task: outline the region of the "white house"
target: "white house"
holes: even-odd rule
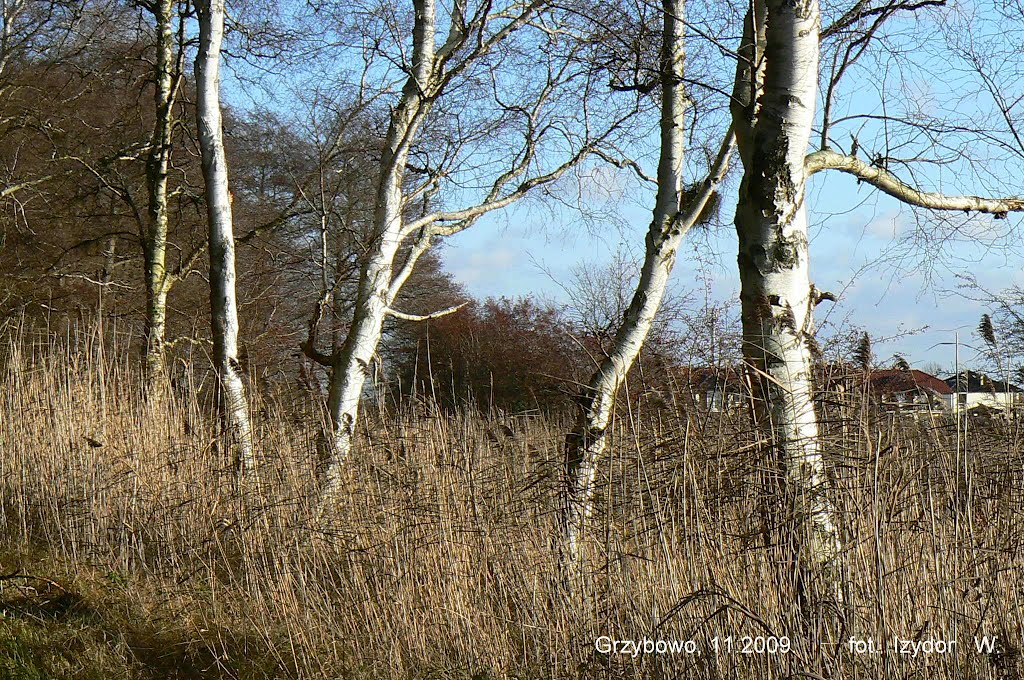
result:
[[[950,386],[952,394],[947,396],[949,409],[953,410],[955,401],[957,410],[985,407],[1000,410],[1024,408],[1024,391],[1019,387],[1010,383],[992,379],[987,375],[968,370],[945,379],[945,383]]]

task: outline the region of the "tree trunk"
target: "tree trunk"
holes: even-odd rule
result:
[[[392,114],[382,153],[371,244],[361,268],[356,303],[351,325],[341,348],[336,350],[332,359],[328,405],[331,422],[330,440],[326,446],[323,496],[325,500],[335,497],[340,487],[342,469],[351,450],[364,386],[381,339],[385,318],[402,282],[394,277],[395,260],[402,242],[404,197],[403,183],[409,150],[421,123],[431,109],[432,101],[422,95],[432,86],[435,52],[435,10],[433,0],[415,0],[416,20],[413,33],[413,69]]]
[[[363,389],[381,338],[384,321],[391,301],[389,293],[393,265],[398,246],[398,239],[387,234],[372,253],[371,259],[360,274],[358,295],[352,323],[343,345],[335,358],[331,373],[328,403],[332,429],[324,481],[324,497],[335,496],[339,488],[343,466],[351,450]]]
[[[166,269],[166,251],[168,231],[168,202],[167,189],[171,147],[172,119],[176,87],[174,45],[174,37],[171,24],[174,4],[173,0],[159,0],[152,7],[156,24],[156,50],[154,103],[155,121],[146,162],[148,201],[146,231],[142,239],[146,295],[146,312],[144,334],[144,350],[147,378],[151,383],[165,376],[166,302],[171,282]]]
[[[804,589],[808,567],[824,568],[833,562],[841,549],[835,509],[829,498],[827,477],[812,394],[812,361],[814,290],[810,283],[804,161],[810,137],[817,88],[819,11],[817,0],[767,0],[766,9],[763,86],[761,94],[735,109],[737,126],[753,122],[752,134],[738,135],[745,169],[736,216],[739,249],[744,357],[749,366],[759,421],[769,436],[775,472],[776,492],[780,494],[786,516],[774,519],[789,526],[782,538],[791,547],[798,594]]]
[[[156,383],[166,376],[165,355],[166,329],[166,314],[167,292],[161,281],[162,274],[150,274],[147,266],[146,295],[146,314],[144,334],[145,344],[144,349],[147,386],[151,389],[157,387]]]
[[[501,104],[506,114],[521,115],[525,123],[523,146],[509,158],[509,168],[495,175],[493,182],[478,204],[459,210],[430,210],[413,219],[404,214],[418,202],[424,209],[444,177],[460,172],[447,167],[449,161],[442,160],[441,167],[417,171],[429,175],[429,179],[418,178],[419,186],[410,191],[404,182],[410,149],[435,102],[457,78],[477,78],[470,66],[491,54],[513,34],[529,25],[544,3],[512,3],[506,10],[465,15],[465,3],[459,0],[453,5],[445,41],[436,46],[435,0],[414,0],[415,19],[413,29],[411,58],[406,58],[408,77],[391,113],[380,159],[375,209],[370,239],[363,250],[353,318],[344,342],[327,356],[314,347],[317,319],[312,323],[310,336],[302,346],[307,355],[331,369],[329,408],[331,423],[324,452],[326,459],[324,502],[328,501],[339,489],[342,468],[351,450],[363,388],[381,338],[383,324],[387,316],[419,322],[454,310],[442,310],[431,315],[406,314],[392,308],[393,302],[414,269],[419,257],[431,247],[432,239],[450,236],[472,226],[481,215],[506,207],[538,187],[552,183],[593,152],[599,135],[593,139],[589,128],[584,136],[587,140],[567,161],[549,172],[530,176],[541,143],[559,127],[545,122],[544,109],[558,100],[551,92],[557,84],[576,80],[559,69],[549,68],[545,86],[531,96],[532,102],[510,106]],[[400,267],[395,261],[400,251],[404,256]],[[457,135],[455,149],[464,144]]]
[[[684,33],[685,0],[664,0],[661,57],[661,134],[657,192],[652,221],[645,242],[645,258],[635,293],[614,338],[611,348],[580,397],[580,410],[575,427],[566,438],[565,475],[561,513],[563,530],[562,567],[565,575],[575,577],[581,573],[584,561],[583,539],[586,523],[592,511],[597,463],[605,448],[616,395],[646,341],[664,296],[682,237],[694,223],[724,173],[731,142],[730,135],[717,162],[691,203],[681,213],[682,177],[685,142],[685,116],[688,106],[683,80],[685,56]]]
[[[597,463],[606,448],[607,431],[613,412],[616,395],[640,352],[652,326],[667,287],[678,243],[654,243],[667,221],[657,211],[647,238],[648,248],[638,286],[615,337],[612,347],[580,397],[580,410],[575,427],[566,439],[565,470],[562,523],[564,533],[563,572],[571,576],[579,576],[584,565],[583,539],[586,523],[592,512]]]
[[[215,366],[220,384],[219,404],[230,438],[238,448],[236,462],[242,472],[254,469],[254,460],[251,424],[241,366],[238,361],[238,319],[235,280],[234,242],[228,176],[224,147],[220,103],[220,51],[224,27],[224,0],[202,0],[197,3],[200,31],[200,42],[195,64],[195,75],[198,89],[197,116],[209,227],[211,314]]]

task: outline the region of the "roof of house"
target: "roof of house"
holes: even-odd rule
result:
[[[952,390],[956,390],[959,377],[959,391],[973,393],[993,393],[1022,392],[1021,388],[1010,383],[991,379],[987,375],[973,371],[967,370],[946,379],[945,382]]]
[[[918,390],[941,395],[952,394],[953,390],[950,385],[937,377],[916,369],[905,370],[901,369],[872,370],[869,378],[872,388],[876,391],[882,393],[893,393],[906,392]]]

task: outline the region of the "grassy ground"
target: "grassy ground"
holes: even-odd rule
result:
[[[191,397],[204,387],[179,380],[174,390],[143,398],[131,355],[81,340],[40,347],[16,338],[0,355],[0,677],[21,678],[809,678],[1020,677],[1017,651],[1024,637],[1021,609],[1024,477],[1017,425],[1000,421],[974,422],[959,456],[952,422],[871,415],[856,399],[826,410],[826,439],[844,531],[843,569],[815,576],[817,592],[846,592],[846,605],[820,598],[801,615],[779,551],[762,534],[763,519],[772,502],[763,485],[764,456],[742,414],[699,415],[676,398],[653,405],[634,397],[615,425],[613,445],[601,468],[601,497],[590,538],[587,586],[570,594],[559,580],[554,550],[563,422],[525,417],[499,423],[470,413],[441,417],[424,408],[370,413],[339,503],[318,519],[315,491],[315,408],[292,399],[267,397],[258,403],[260,483],[240,487],[215,443],[209,413]],[[957,640],[953,652],[853,654],[850,637],[881,642]],[[607,654],[610,640],[693,640],[694,654]],[[991,653],[976,653],[973,637],[984,634],[1000,636]],[[787,652],[767,653],[780,637]]]

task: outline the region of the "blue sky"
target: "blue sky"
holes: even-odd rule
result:
[[[839,294],[837,305],[823,304],[817,309],[822,335],[853,327],[867,330],[875,340],[875,356],[883,363],[899,352],[919,367],[953,365],[953,340],[958,331],[963,344],[978,344],[974,329],[987,306],[966,298],[957,273],[969,273],[992,292],[1024,283],[1024,258],[1016,240],[992,239],[996,247],[961,239],[931,253],[911,238],[919,228],[937,235],[944,227],[920,222],[920,216],[873,189],[838,173],[821,173],[811,180],[807,194],[810,211],[812,277],[818,288]],[[894,64],[872,55],[847,74],[847,93],[834,104],[832,138],[845,145],[854,133],[861,139],[862,154],[889,147],[882,139],[891,133],[899,154],[914,156],[917,132],[891,131],[858,116],[901,115],[914,119],[982,120],[988,103],[972,82],[975,75],[951,58],[941,35],[951,25],[957,34],[999,60],[1017,55],[1005,24],[964,0],[936,13],[921,14],[889,25],[888,42],[913,58]],[[448,240],[441,251],[447,267],[476,297],[534,295],[564,303],[573,266],[603,266],[622,247],[640,256],[653,202],[652,194],[637,190],[612,196],[613,220],[585,225],[560,207],[519,207],[485,217],[473,228]],[[731,226],[736,182],[724,192],[724,227],[715,233],[702,233],[683,244],[673,277],[682,292],[709,282],[714,299],[737,303],[739,284],[735,264],[735,236]],[[948,165],[919,164],[918,177],[927,187],[982,194],[1019,186],[1004,180],[1022,172],[1018,159],[971,164],[955,154]],[[984,215],[968,225],[976,236],[988,237],[1020,219],[996,222]],[[260,94],[245,84],[233,83],[229,74],[226,89],[242,107]],[[1010,71],[1003,85],[1013,100],[1024,81]],[[976,352],[964,347],[961,360],[972,363]],[[985,160],[987,150],[963,147]],[[828,54],[823,55],[822,69],[828,65]],[[695,251],[705,260],[696,264]]]
[[[963,273],[975,277],[980,285],[994,293],[1024,282],[1024,254],[1012,229],[1020,225],[1020,216],[998,221],[989,216],[950,215],[944,224],[842,174],[824,171],[810,179],[807,196],[811,225],[811,274],[817,287],[839,295],[837,304],[823,303],[816,312],[823,337],[853,327],[869,331],[878,363],[887,363],[898,352],[920,368],[953,367],[955,350],[952,344],[959,333],[961,361],[980,366],[975,330],[983,313],[993,311],[963,287]],[[1013,44],[1017,37],[999,17],[968,0],[963,0],[935,13],[922,13],[889,23],[888,45],[904,51],[902,60],[888,61],[884,53],[870,56],[847,73],[844,93],[833,102],[831,140],[845,146],[855,134],[861,142],[861,157],[874,151],[904,157],[940,158],[942,163],[913,163],[914,178],[922,189],[983,195],[1024,194],[1024,184],[1011,178],[1022,174],[1020,152],[979,144],[973,127],[995,132],[988,139],[997,139],[1003,124],[969,62],[955,59],[944,37],[999,64],[1005,77],[999,84],[1008,100],[1017,102],[1023,80],[1015,69],[1020,52]],[[550,226],[551,217],[522,211],[490,219],[451,241],[443,256],[448,267],[476,296],[536,294],[562,301],[573,265],[606,263],[621,241],[640,254],[654,197],[634,196],[619,211],[621,225],[602,229],[599,239],[585,229],[568,230]],[[714,298],[739,304],[735,236],[731,224],[736,192],[735,181],[724,197],[724,229],[699,238],[706,242],[699,252],[714,256],[709,275]],[[884,116],[964,125],[965,132],[946,135],[935,144],[921,129],[877,122]],[[683,244],[673,277],[680,289],[692,288],[699,276],[690,245]],[[830,62],[825,52],[821,61],[824,74]],[[902,168],[896,172],[906,179],[910,174]]]
[[[885,362],[898,352],[920,368],[936,363],[951,369],[955,351],[951,344],[959,331],[962,362],[972,363],[977,353],[966,345],[978,345],[974,330],[987,307],[964,296],[957,273],[972,273],[984,287],[997,291],[1014,284],[1024,285],[1024,259],[1018,254],[957,246],[958,256],[935,262],[931,274],[907,271],[916,257],[912,245],[900,243],[915,226],[914,214],[890,198],[846,176],[831,174],[812,177],[808,194],[812,227],[812,277],[818,287],[838,294],[838,304],[823,303],[818,309],[818,322],[826,336],[835,328],[865,328],[875,340],[874,352],[879,362]],[[601,266],[624,244],[639,253],[650,215],[633,200],[622,208],[619,223],[600,230],[560,227],[550,215],[522,209],[491,217],[445,244],[442,256],[448,268],[476,297],[538,295],[561,303],[567,299],[562,287],[570,284],[573,266]],[[710,278],[713,297],[738,303],[739,281],[735,266],[735,236],[729,225],[712,235],[699,235],[700,253],[712,258],[713,266],[702,271]],[[673,277],[681,291],[694,286],[701,273],[692,256],[695,239],[683,244]],[[888,251],[911,259],[901,264],[885,257]],[[735,202],[735,189],[726,194],[726,203]]]

